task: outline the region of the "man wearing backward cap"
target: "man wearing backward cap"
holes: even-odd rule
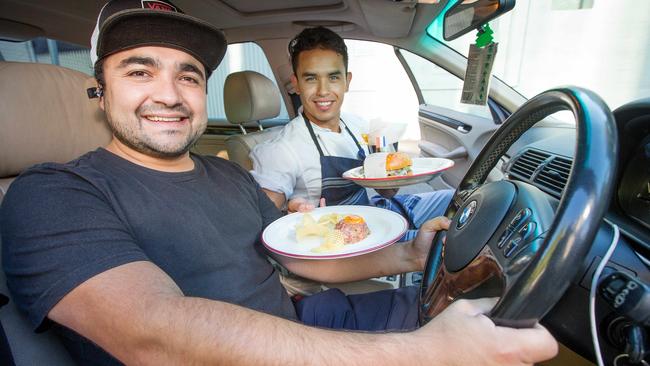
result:
[[[207,23],[182,13],[172,3],[160,1],[114,0],[102,8],[92,42],[99,89],[99,106],[104,110],[114,135],[110,144],[66,164],[47,163],[32,167],[13,183],[0,208],[0,226],[3,242],[3,266],[13,298],[39,331],[54,327],[77,362],[84,365],[141,364],[414,364],[521,364],[551,358],[558,347],[545,328],[517,330],[495,326],[484,314],[494,302],[489,300],[458,301],[428,324],[406,333],[360,333],[353,330],[406,329],[417,327],[416,307],[395,309],[390,305],[414,299],[408,289],[349,298],[371,315],[358,314],[346,304],[325,303],[322,297],[307,298],[294,306],[281,286],[258,238],[263,228],[281,214],[246,171],[225,160],[191,154],[188,149],[206,129],[206,81],[225,53],[226,43],[221,32]],[[424,225],[415,241],[354,258],[305,264],[305,260],[275,258],[292,271],[306,277],[332,282],[345,281],[422,269],[434,231],[448,227],[446,220],[432,220]],[[383,328],[366,320],[383,316]],[[332,331],[308,325],[337,327],[351,331]],[[327,310],[325,316],[314,315],[321,309]],[[462,344],[472,338],[472,348]]]

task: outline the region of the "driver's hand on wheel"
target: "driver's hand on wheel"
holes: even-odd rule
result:
[[[420,270],[424,269],[427,257],[429,253],[432,242],[436,232],[442,230],[448,230],[451,221],[446,217],[442,216],[438,216],[423,223],[419,229],[416,237],[413,242],[413,247],[416,252],[416,256],[419,260],[418,269]]]
[[[476,300],[459,300],[455,302],[427,324],[412,334],[417,337],[421,337],[416,341],[423,346],[420,350],[425,350],[433,344],[435,348],[442,351],[432,363],[444,365],[529,365],[556,357],[558,350],[558,344],[550,333],[542,325],[537,325],[533,328],[517,329],[506,327],[497,326],[484,314],[490,311],[498,300],[485,298]],[[444,363],[440,358],[440,354],[444,359]]]

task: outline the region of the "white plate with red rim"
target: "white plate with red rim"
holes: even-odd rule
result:
[[[409,185],[427,182],[439,175],[444,171],[454,166],[454,161],[449,159],[441,158],[413,158],[412,170],[414,174],[407,176],[397,176],[381,178],[366,178],[363,174],[363,167],[359,167],[351,169],[343,173],[342,177],[352,181],[359,185],[367,188],[380,189],[388,189],[397,188]]]
[[[262,234],[262,241],[265,247],[275,253],[289,257],[307,259],[331,259],[351,257],[368,253],[384,248],[394,243],[402,237],[408,228],[407,220],[395,212],[385,209],[369,206],[342,205],[338,206],[319,207],[308,213],[317,221],[323,215],[334,213],[345,215],[358,215],[363,217],[370,231],[369,236],[357,243],[347,244],[342,248],[327,252],[317,253],[311,250],[321,245],[324,239],[316,236],[311,236],[297,242],[295,227],[301,223],[304,213],[294,213],[281,217],[266,227]]]

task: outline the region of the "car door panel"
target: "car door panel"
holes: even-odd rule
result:
[[[419,145],[422,157],[431,157],[446,158],[454,160],[455,165],[440,176],[441,179],[433,180],[430,184],[437,189],[452,187],[456,187],[469,168],[471,164],[486,143],[489,138],[498,127],[491,119],[436,106],[424,104],[419,106],[419,120],[421,139]]]

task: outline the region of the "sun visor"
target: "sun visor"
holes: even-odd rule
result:
[[[390,1],[360,0],[359,2],[370,29],[369,30],[376,36],[390,38],[400,38],[408,36],[411,29],[416,12],[416,4],[411,1],[400,2]],[[390,19],[390,21],[385,20]]]

